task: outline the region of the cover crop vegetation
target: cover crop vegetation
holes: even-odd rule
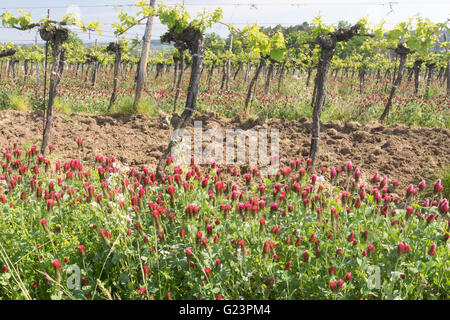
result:
[[[415,16],[387,31],[382,25],[370,26],[365,17],[353,25],[341,21],[337,26],[325,24],[320,16],[300,26],[265,28],[252,24],[240,29],[228,24],[230,35],[226,40],[207,30],[222,20],[222,9],[191,16],[184,6],[156,5],[156,1],[138,1],[135,16],[121,10],[113,27],[116,41],[87,48],[69,27],[75,25],[83,31],[100,29],[99,21],[86,24],[70,14],[57,21],[47,17],[36,22],[22,9],[17,16],[5,11],[2,15],[2,25],[21,30],[38,29],[46,47],[16,45],[12,43],[0,45],[0,109],[43,110],[44,127],[41,148],[20,146],[12,140],[2,147],[0,181],[0,299],[448,299],[449,285],[448,242],[450,225],[448,196],[449,176],[447,168],[433,182],[415,181],[406,188],[399,188],[396,177],[381,177],[377,172],[369,182],[360,181],[361,171],[350,162],[315,168],[315,157],[319,153],[320,121],[337,120],[367,122],[401,123],[409,125],[449,128],[450,58],[447,21],[440,24]],[[171,139],[153,172],[146,168],[131,168],[106,155],[97,155],[90,166],[83,155],[83,136],[73,138],[79,150],[71,159],[59,160],[50,135],[54,111],[65,113],[141,113],[151,116],[181,112],[171,123],[174,130],[186,127],[195,112],[213,111],[224,117],[297,119],[305,116],[313,118],[310,156],[305,160],[293,154],[288,166],[278,166],[277,175],[263,176],[260,168],[240,168],[197,163],[192,157],[190,165],[174,166],[170,153],[176,141]],[[174,44],[174,49],[148,54],[152,24],[156,17],[168,28],[160,42]],[[146,20],[144,41],[126,41],[125,33]],[[272,161],[279,164],[280,157],[273,154]]]

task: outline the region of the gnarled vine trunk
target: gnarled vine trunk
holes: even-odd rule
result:
[[[320,118],[322,109],[325,99],[326,88],[328,77],[328,73],[332,58],[333,57],[336,44],[336,40],[332,38],[324,37],[321,40],[321,56],[318,64],[314,90],[316,95],[313,95],[314,107],[312,121],[313,119],[312,136],[310,151],[310,157],[312,160],[312,166],[314,166],[319,148],[320,130]]]
[[[172,91],[175,90],[177,80],[178,70],[179,58],[174,58],[174,75],[172,87]]]
[[[170,30],[161,37],[161,42],[167,42],[184,43],[190,52],[192,57],[191,72],[185,108],[180,118],[174,126],[174,134],[178,130],[184,128],[196,109],[196,101],[198,93],[198,88],[203,67],[203,58],[205,47],[203,34],[199,31],[191,28],[187,28],[180,35],[173,30]],[[167,159],[176,143],[176,135],[173,134],[168,146],[159,161],[157,166],[156,173],[157,178],[160,179],[165,168]]]
[[[265,83],[264,92],[267,95],[269,93],[270,85],[271,80],[274,68],[274,62],[272,61],[270,61],[270,64],[268,69]]]
[[[307,70],[307,74],[306,87],[309,87],[310,81],[312,70],[312,66],[308,66]]]
[[[107,51],[114,52],[115,56],[114,65],[114,73],[113,86],[113,90],[108,107],[108,112],[111,110],[112,106],[116,100],[117,96],[118,79],[119,75],[119,71],[121,60],[121,52],[119,43],[115,43],[113,42],[108,45]]]
[[[447,62],[446,73],[447,90],[446,92],[448,97],[450,97],[450,61]]]
[[[179,73],[177,81],[175,90],[176,90],[175,94],[173,112],[177,111],[176,110],[176,107],[180,92],[181,85],[182,79],[184,72],[184,47],[181,48],[177,50],[179,50],[180,60]]]
[[[222,67],[222,77],[221,82],[220,91],[224,90],[226,79],[226,65],[225,63]]]
[[[265,60],[267,60],[263,57],[261,57],[258,66],[252,79],[249,86],[247,96],[245,101],[245,105],[244,109],[246,113],[248,111],[248,107],[250,103],[250,100],[252,96],[252,92],[253,88],[256,84],[256,82],[260,73],[262,69],[265,64]]]
[[[99,66],[99,62],[96,60],[94,63],[94,67],[92,75],[91,82],[92,87],[95,87],[97,79],[97,77]]]
[[[359,70],[359,81],[360,79],[359,90],[360,94],[364,93],[363,92],[364,84],[365,80],[366,70],[367,69],[363,68]]]
[[[392,101],[395,94],[396,88],[400,85],[403,75],[404,66],[406,61],[406,58],[409,53],[411,53],[411,50],[407,48],[400,44],[399,44],[395,50],[395,52],[399,55],[400,59],[397,76],[393,82],[388,100],[386,104],[383,112],[379,120],[383,122],[388,115],[391,107],[392,105]]]
[[[156,67],[156,71],[155,80],[158,79],[158,78],[161,74],[163,72],[164,66],[162,63],[157,63]]]
[[[241,70],[243,65],[243,64],[241,61],[238,65],[238,66],[234,74],[233,79],[234,81]]]
[[[251,67],[251,63],[249,62],[247,62],[246,70],[245,74],[244,83],[246,83],[248,78],[249,72]]]
[[[418,94],[419,82],[420,69],[423,62],[422,60],[416,60],[414,63],[413,67],[414,77],[414,94]]]
[[[64,66],[64,50],[62,47],[63,42],[67,40],[67,30],[63,29],[64,30],[55,30],[53,37],[53,61],[50,76],[49,96],[47,108],[46,112],[45,123],[41,148],[41,152],[44,156],[51,136],[51,131],[53,124],[53,108],[58,88],[60,84],[63,72]]]
[[[225,77],[225,90],[228,91],[229,89],[230,68],[231,66],[231,58],[230,56],[227,60],[226,66]],[[231,32],[230,39],[229,51],[231,54],[232,50],[233,40],[233,35]]]
[[[280,93],[282,81],[285,69],[285,62],[283,62],[281,67],[278,81],[278,88],[277,92]]]
[[[426,85],[425,94],[427,97],[429,94],[429,89],[432,82],[433,73],[435,65],[434,63],[430,63],[426,65],[428,71],[427,76],[427,81]]]
[[[209,91],[211,86],[211,82],[214,70],[216,63],[215,61],[214,61],[211,66],[208,74],[208,85],[207,90]]]
[[[312,159],[311,170],[313,169],[319,149],[320,133],[320,118],[322,109],[324,104],[329,70],[336,46],[337,42],[349,40],[358,33],[360,26],[357,24],[350,28],[341,28],[334,32],[330,33],[327,35],[321,35],[317,37],[316,42],[321,46],[321,54],[317,68],[317,72],[315,80],[316,93],[314,99],[312,134],[310,150],[310,158]]]

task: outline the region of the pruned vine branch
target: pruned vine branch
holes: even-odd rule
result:
[[[16,53],[16,49],[12,48],[13,49],[4,50],[0,51],[0,58],[11,56],[15,54]]]

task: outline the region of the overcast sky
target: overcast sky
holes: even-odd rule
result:
[[[450,0],[397,0],[387,1],[365,0],[206,0],[186,0],[185,5],[192,14],[205,9],[213,10],[218,7],[222,7],[224,11],[223,22],[242,27],[248,23],[255,22],[263,26],[274,26],[278,24],[285,26],[299,24],[305,21],[311,21],[318,13],[322,14],[325,22],[331,24],[343,20],[354,22],[367,15],[372,23],[379,23],[383,18],[386,22],[385,26],[390,27],[403,20],[416,14],[427,17],[436,22],[443,22],[450,17]],[[12,13],[21,8],[31,13],[35,20],[43,19],[47,13],[47,8],[50,9],[50,18],[59,19],[68,12],[78,12],[84,22],[93,21],[102,21],[102,36],[95,33],[90,34],[77,31],[84,42],[95,42],[96,38],[100,42],[108,42],[114,40],[111,23],[118,22],[116,4],[130,14],[137,12],[136,0],[26,0],[22,1],[6,0],[0,0],[0,11],[7,9]],[[35,39],[36,31],[23,32],[12,29],[0,28],[0,42],[32,43]],[[166,28],[156,18],[151,39],[158,39],[165,32]],[[127,34],[127,38],[143,37],[144,26],[136,26]],[[228,34],[226,26],[217,25],[210,30],[225,36]],[[163,3],[170,4],[182,3],[182,1],[172,0],[167,0]]]

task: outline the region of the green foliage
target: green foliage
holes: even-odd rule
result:
[[[318,36],[320,35],[324,35],[335,31],[335,29],[333,26],[324,24],[323,22],[322,15],[320,14],[314,18],[313,19],[310,24],[312,31],[311,33],[314,39]]]
[[[441,215],[429,221],[414,215],[408,217],[403,205],[414,205],[417,213],[427,217],[438,212],[437,206],[422,207],[413,203],[417,199],[385,200],[389,205],[385,215],[380,213],[381,209],[374,196],[367,194],[359,207],[354,204],[359,192],[347,188],[354,183],[352,172],[343,172],[333,180],[328,173],[323,176],[325,188],[309,190],[311,171],[298,179],[294,187],[274,195],[274,186],[291,184],[293,173],[283,175],[279,178],[264,176],[258,181],[252,176],[247,186],[236,188],[243,192],[241,204],[261,195],[271,200],[251,211],[235,209],[236,204],[227,198],[231,190],[215,191],[216,182],[235,181],[243,175],[219,174],[207,165],[199,169],[198,177],[212,176],[203,188],[201,179],[192,179],[187,182],[192,188],[184,188],[182,184],[167,182],[143,184],[152,175],[143,170],[133,169],[108,157],[92,164],[61,159],[74,168],[61,172],[54,170],[59,146],[48,158],[49,170],[45,170],[36,153],[24,158],[30,148],[19,147],[25,151],[17,159],[39,169],[39,173],[29,170],[20,173],[23,180],[14,180],[15,186],[4,196],[7,202],[0,201],[0,261],[0,299],[158,299],[165,299],[170,291],[173,299],[215,299],[218,293],[229,300],[248,299],[262,300],[273,299],[389,299],[448,299],[449,268],[448,263],[448,244],[444,239],[446,219]],[[53,205],[29,186],[34,174],[44,190],[52,188],[60,197],[52,195]],[[69,266],[75,265],[80,272],[80,287],[71,287]],[[310,202],[303,201],[307,198],[320,200],[322,211],[318,211]],[[132,174],[141,175],[133,184],[126,184]],[[19,175],[19,170],[7,162],[15,176]],[[55,182],[60,174],[66,176],[60,185]],[[78,148],[79,157],[86,157],[86,150]],[[376,188],[376,183],[366,182],[367,188]],[[227,212],[224,206],[231,204],[233,208]],[[193,166],[183,165],[183,169],[192,170]],[[307,193],[295,192],[300,186]],[[440,200],[442,195],[434,195],[432,199]],[[169,164],[170,173],[176,165]],[[330,283],[342,283],[334,288]],[[346,191],[348,200],[342,200]],[[187,210],[190,206],[199,210]]]
[[[216,55],[225,50],[225,42],[223,38],[219,35],[215,33],[211,32],[213,33],[206,33],[204,39],[205,37],[205,47],[211,51],[211,53],[216,54]]]
[[[71,103],[63,98],[61,97],[56,97],[55,100],[54,104],[54,108],[57,112],[65,114],[70,114],[73,112]]]
[[[27,29],[33,24],[33,20],[32,19],[31,14],[28,13],[21,9],[17,10],[21,15],[17,17],[12,15],[11,13],[7,12],[2,13],[1,17],[2,19],[2,25],[5,26],[15,27],[19,27],[23,29]]]
[[[253,24],[244,28],[241,32],[241,36],[244,40],[247,45],[248,50],[258,53],[263,57],[272,59],[278,62],[281,62],[283,58],[286,51],[286,45],[285,40],[283,34],[279,31],[270,37],[265,34],[261,32],[260,27],[255,24]]]
[[[184,5],[177,5],[170,7],[164,4],[160,4],[157,11],[160,20],[162,24],[166,25],[169,29],[179,34],[189,27],[196,30],[200,31],[201,33],[205,33],[206,29],[210,28],[213,24],[218,22],[222,17],[223,10],[220,7],[213,12],[209,12],[203,11],[197,14],[197,15],[193,20],[187,11]]]
[[[79,17],[72,14],[67,14],[62,16],[62,21],[54,21],[48,18],[42,19],[38,22],[34,22],[31,15],[20,8],[19,10],[17,10],[20,15],[17,17],[6,11],[1,14],[2,26],[14,28],[22,30],[29,30],[37,27],[41,30],[45,30],[49,31],[57,29],[61,29],[67,26],[77,26],[85,32],[89,30],[97,30],[100,35],[102,30],[100,28],[101,22],[97,21],[97,22],[90,21],[87,25],[83,23]]]
[[[27,96],[21,95],[15,92],[14,92],[7,94],[8,99],[8,103],[11,109],[17,110],[20,111],[28,111],[30,108],[30,102]]]
[[[134,101],[132,97],[123,97],[116,102],[112,107],[110,111],[111,114],[125,115],[136,114],[141,114],[153,117],[158,115],[158,109],[154,102],[147,98],[148,97],[143,97],[139,104],[137,108],[137,113],[133,106]]]
[[[96,30],[100,36],[101,34],[101,30],[100,26],[102,23],[98,21],[96,22],[91,21],[86,25],[84,24],[78,16],[71,14],[67,14],[62,16],[62,22],[68,25],[72,25],[77,26],[84,32],[88,31],[92,31]]]
[[[66,54],[66,58],[67,62],[71,64],[80,63],[84,63],[86,59],[85,55],[86,57],[87,50],[83,43],[76,33],[69,31],[69,35],[68,39],[63,45],[63,49],[65,50]]]
[[[127,31],[133,27],[139,24],[141,22],[137,18],[126,13],[125,13],[123,9],[120,9],[119,12],[118,16],[120,23],[114,23],[112,24],[115,36],[119,37],[120,36],[121,36]]]
[[[444,192],[443,196],[448,199],[450,198],[450,167],[447,167],[444,171],[442,177],[442,184],[444,191]]]
[[[416,17],[407,19],[407,20],[399,23],[391,30],[386,33],[386,40],[391,47],[396,47],[399,42],[411,50],[416,52],[423,57],[430,53],[429,51],[437,40],[439,30],[443,28],[443,24],[434,23],[427,19],[417,16]]]

